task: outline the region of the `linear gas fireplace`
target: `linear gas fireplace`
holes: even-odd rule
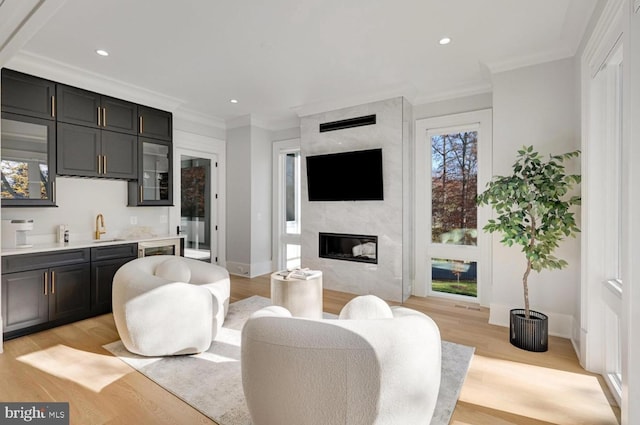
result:
[[[371,263],[378,264],[377,236],[360,235],[327,233],[319,233],[319,257],[348,261]]]

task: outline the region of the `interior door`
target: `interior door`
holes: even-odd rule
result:
[[[215,219],[215,210],[213,206],[217,196],[214,190],[216,186],[215,181],[217,165],[216,155],[207,155],[207,157],[182,153],[180,157],[180,185],[181,189],[180,204],[180,232],[185,235],[185,257],[213,263],[217,263],[217,242],[214,238],[218,229]]]

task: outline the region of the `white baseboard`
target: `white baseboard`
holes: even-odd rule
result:
[[[272,262],[268,261],[260,263],[255,263],[251,264],[228,261],[226,263],[226,267],[229,273],[233,275],[248,277],[253,278],[262,275],[267,274],[272,272]]]
[[[549,335],[557,336],[573,340],[572,339],[573,329],[573,317],[569,315],[550,312],[543,312],[544,314],[548,316],[549,320]],[[491,303],[490,310],[489,324],[507,327],[509,327],[509,318],[510,310],[517,307],[503,305]]]
[[[229,273],[235,275],[239,276],[250,277],[250,268],[251,270],[250,264],[227,261],[226,263],[226,267]]]
[[[266,274],[268,274],[272,272],[272,262],[270,261],[264,261],[266,262],[259,263],[255,263],[251,264],[250,273],[250,277],[254,277],[259,276]]]

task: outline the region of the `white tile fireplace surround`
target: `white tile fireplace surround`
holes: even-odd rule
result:
[[[403,235],[407,234],[404,221],[404,206],[410,189],[405,185],[407,171],[403,166],[409,145],[408,129],[410,106],[404,98],[399,97],[387,100],[308,116],[301,118],[302,188],[301,220],[302,224],[302,266],[323,271],[323,284],[325,288],[359,294],[373,294],[390,301],[404,301],[409,292],[404,285],[409,285],[407,258],[403,254]],[[308,199],[306,173],[306,156],[372,149],[382,148],[383,172],[383,201],[317,201],[311,203]],[[320,233],[352,235],[375,238],[375,261],[346,261],[334,258],[321,258],[320,253]],[[324,132],[319,131],[320,124],[370,115],[376,114],[375,124]],[[359,248],[371,253],[372,245],[368,244]],[[363,239],[364,244],[373,241]]]

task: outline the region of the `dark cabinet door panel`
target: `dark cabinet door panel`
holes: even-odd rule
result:
[[[102,123],[102,127],[107,130],[127,133],[130,134],[137,134],[138,126],[138,109],[136,104],[118,99],[105,96],[102,96],[101,102],[103,110]]]
[[[102,131],[102,152],[103,158],[102,172],[103,176],[107,177],[123,179],[135,179],[137,176],[137,135],[119,133],[107,131]]]
[[[101,129],[58,123],[57,134],[57,171],[59,175],[92,176],[98,176],[98,166],[102,167],[100,155],[101,135]]]
[[[55,112],[55,93],[56,85],[54,82],[7,69],[2,69],[1,108],[3,112],[11,112],[23,115],[53,120]]]
[[[57,120],[60,122],[75,124],[93,127],[98,127],[98,120],[102,119],[100,108],[100,95],[92,92],[65,85],[58,84],[57,89]]]
[[[112,311],[112,289],[113,277],[119,268],[126,263],[137,257],[129,257],[120,259],[106,260],[92,263],[91,280],[91,310],[92,314],[103,314]]]
[[[47,283],[48,269],[43,270],[34,270],[23,272],[6,274],[2,275],[2,315],[4,324],[3,332],[10,332],[19,329],[48,322],[48,281]]]
[[[90,311],[90,280],[91,276],[89,264],[76,265],[53,268],[51,270],[51,286],[49,300],[49,317],[51,321],[55,320],[77,318],[85,318]]]
[[[159,110],[143,106],[138,106],[139,122],[139,134],[145,137],[166,140],[172,140],[172,114],[169,112]]]

